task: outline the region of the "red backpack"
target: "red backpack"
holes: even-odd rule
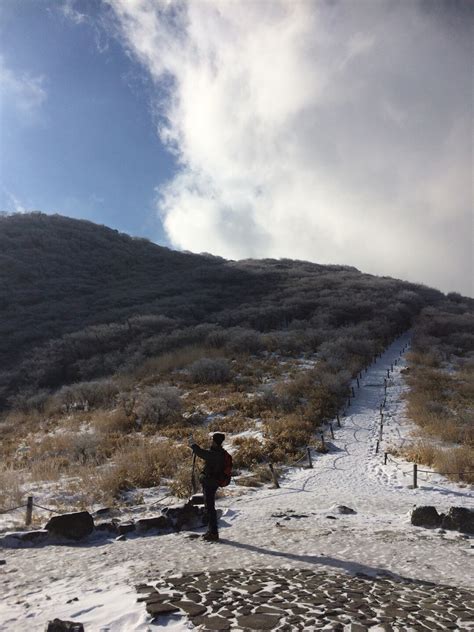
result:
[[[223,487],[228,486],[231,480],[233,463],[231,455],[224,449],[224,468],[222,474],[222,478],[218,479],[218,486]]]

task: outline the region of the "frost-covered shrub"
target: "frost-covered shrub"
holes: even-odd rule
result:
[[[136,409],[137,414],[142,423],[146,424],[159,425],[175,422],[181,419],[182,404],[179,389],[173,387],[160,385],[152,387],[142,394],[137,404]]]
[[[98,436],[94,433],[80,433],[71,438],[70,451],[71,459],[83,463],[94,461],[97,459],[100,449],[100,441]]]
[[[119,386],[112,380],[108,379],[98,380],[78,383],[62,387],[51,399],[48,406],[50,412],[67,411],[77,409],[81,410],[95,408],[112,404],[119,391]]]
[[[9,400],[13,408],[24,413],[36,411],[40,413],[44,412],[46,404],[50,396],[49,390],[41,390],[34,393],[26,391],[18,393]]]
[[[262,335],[255,331],[254,330],[241,328],[236,327],[229,332],[228,340],[226,345],[231,351],[239,353],[258,353],[264,349],[264,341]]]
[[[228,362],[224,359],[219,359],[201,358],[193,363],[189,368],[189,375],[191,380],[196,383],[203,384],[215,384],[228,382],[232,376]]]

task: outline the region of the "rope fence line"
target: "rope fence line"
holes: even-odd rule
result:
[[[54,513],[59,515],[61,512],[44,507],[35,503],[33,503],[33,506],[38,508],[42,509],[51,513]]]
[[[26,508],[25,527],[31,525],[32,520],[33,508],[37,508],[51,513],[60,515],[62,512],[45,507],[34,502],[34,496],[28,496],[27,503],[19,506],[0,511],[0,515],[4,515],[17,510]]]
[[[435,471],[423,470],[418,469],[418,472],[429,473],[427,474],[446,475],[460,475],[458,474],[464,475],[468,474],[469,475],[473,475],[474,471],[468,472],[462,471],[464,472],[439,472]]]
[[[440,472],[422,469],[418,469],[418,464],[413,463],[410,471],[406,471],[401,468],[399,462],[392,458],[388,452],[384,452],[384,465],[389,461],[394,464],[404,477],[413,474],[413,488],[418,488],[418,474],[424,474],[429,477],[436,476],[456,476],[474,475],[474,472]],[[383,383],[384,389],[384,399],[380,406],[380,425],[378,431],[378,438],[376,442],[375,453],[378,454],[383,435],[383,426],[393,417],[385,411],[387,400],[387,388],[395,383],[390,378],[390,372],[394,372],[394,366],[398,365],[398,358],[393,362],[391,362],[390,367],[386,369],[387,373]],[[309,461],[307,467],[312,468],[311,449],[316,449],[321,446],[308,445],[306,448],[307,454],[291,464],[295,466],[305,460]],[[351,404],[351,395],[355,398],[355,391],[353,386],[351,386],[351,391],[348,396],[347,408],[337,414],[337,426],[341,427],[340,417],[345,417]],[[358,378],[362,379],[362,370],[356,380],[358,389],[362,386],[380,386],[377,384],[361,384]],[[324,433],[329,430],[323,428],[320,433],[323,450],[325,446],[325,440]],[[410,348],[410,344],[406,343],[400,352],[400,358],[406,350]],[[332,423],[329,423],[331,434],[331,438],[335,439]],[[377,433],[376,426],[373,433]],[[427,482],[428,478],[422,479]]]
[[[9,509],[3,510],[0,511],[0,514],[5,514],[16,510],[21,508],[25,508],[27,505],[25,504],[23,505],[22,505],[15,507]]]
[[[298,459],[290,463],[290,467],[294,467],[305,461],[308,463],[302,467],[313,468],[311,450],[320,451],[321,446],[324,452],[326,445],[326,439],[335,439],[333,424],[337,424],[338,429],[342,427],[341,418],[347,417],[348,413],[348,409],[351,405],[351,397],[356,398],[355,387],[350,385],[346,407],[338,412],[332,422],[328,422],[326,427],[323,426],[319,432],[322,446],[310,444],[306,445],[306,453]],[[390,371],[394,372],[394,366],[398,365],[399,359],[395,359],[386,370],[388,375],[384,379],[383,383],[371,384],[365,384],[361,383],[363,370],[359,371],[356,378],[357,389],[366,386],[384,387],[384,398],[380,405],[380,414],[381,418],[378,433],[379,438],[376,443],[376,453],[379,453],[379,446],[382,440],[382,436],[384,421],[387,422],[390,417],[386,410],[387,400],[387,387],[393,385],[393,381],[390,378]],[[406,349],[408,345],[405,345],[400,353],[400,357]],[[381,355],[374,358],[374,364],[377,359]],[[385,410],[386,418],[384,418],[384,412]],[[368,370],[366,366],[365,373]],[[330,437],[327,433],[330,432]]]

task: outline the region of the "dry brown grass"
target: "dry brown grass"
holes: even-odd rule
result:
[[[187,458],[179,464],[169,485],[170,490],[175,497],[182,498],[189,498],[193,492],[192,479],[191,481],[192,463],[191,457]],[[200,486],[198,480],[196,474],[196,484],[199,489]]]
[[[311,422],[298,415],[286,415],[286,416],[275,419],[266,423],[264,433],[267,440],[266,446],[268,451],[270,460],[277,462],[283,462],[289,458],[295,458],[299,453],[301,446],[308,445],[311,441],[314,428]]]
[[[203,358],[220,358],[224,356],[223,352],[219,349],[197,346],[188,346],[173,352],[167,353],[148,359],[139,367],[133,373],[135,379],[141,381],[145,384],[154,384],[161,381],[163,375],[169,374],[173,371],[182,369],[188,366],[194,362]]]
[[[235,483],[240,486],[253,487],[260,487],[266,484],[273,483],[273,476],[269,466],[264,464],[260,464],[253,467],[251,473],[248,475],[240,476],[235,478]],[[281,475],[281,469],[277,467],[273,467],[274,473],[279,479]]]
[[[142,440],[136,440],[135,445],[126,445],[115,453],[113,462],[104,467],[99,468],[94,472],[89,468],[85,468],[82,473],[83,483],[83,489],[88,490],[97,500],[119,499],[122,492],[131,490],[135,488],[145,488],[159,486],[164,479],[168,479],[175,476],[181,464],[189,459],[189,449],[167,441],[152,443]]]
[[[257,464],[265,461],[268,457],[264,444],[255,437],[238,437],[234,439],[233,444],[237,448],[233,454],[233,463],[236,468],[244,468],[248,469],[252,468]]]
[[[129,414],[128,415],[124,408],[119,408],[111,411],[99,410],[101,411],[95,411],[91,418],[91,423],[96,430],[98,432],[105,435],[118,433],[119,434],[127,434],[137,429],[135,417]]]
[[[407,398],[407,413],[418,425],[425,435],[438,438],[445,442],[474,447],[474,425],[473,420],[474,384],[474,372],[466,368],[449,373],[445,370],[421,364],[413,365],[406,378],[410,388]],[[418,363],[425,359],[425,355],[417,354],[412,354]]]
[[[247,475],[239,477],[235,481],[236,485],[246,487],[257,488],[263,486],[263,483],[256,477],[252,475]]]
[[[454,363],[450,371],[440,366],[440,355],[434,348],[432,353],[411,352],[408,357],[411,364],[409,372],[405,373],[410,389],[407,395],[407,412],[419,427],[419,432],[423,438],[404,449],[401,453],[405,458],[420,464],[428,465],[440,473],[445,473],[451,479],[470,483],[474,482],[474,435],[473,411],[474,391],[474,373],[471,367]],[[440,441],[448,445],[442,446],[436,444]]]
[[[426,441],[421,441],[408,446],[398,453],[408,460],[422,465],[426,465],[432,468],[439,473],[444,475],[453,480],[465,482],[470,484],[474,483],[474,450],[467,446],[462,446],[451,448],[444,448],[433,445],[433,443]]]
[[[255,427],[255,420],[245,417],[240,414],[232,414],[225,418],[217,418],[207,425],[209,432],[240,433]]]
[[[0,510],[7,510],[25,503],[26,500],[21,490],[21,480],[18,472],[9,468],[5,468],[0,471]]]

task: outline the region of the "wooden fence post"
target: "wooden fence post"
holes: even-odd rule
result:
[[[387,369],[387,376],[389,379],[390,375],[390,369]]]
[[[338,412],[336,416],[338,427],[341,427],[340,418],[339,414]]]
[[[387,463],[387,460],[388,454],[386,451],[384,454],[384,465],[388,464]]]
[[[27,526],[31,525],[32,520],[33,506],[33,496],[28,496],[27,501],[26,510],[25,525]]]
[[[272,478],[275,488],[280,488],[279,481],[278,483],[278,478],[275,471],[272,463],[269,463],[269,466],[271,473]]]
[[[322,445],[322,449],[325,450],[326,448],[324,436],[324,433],[322,432],[320,433]]]
[[[332,439],[336,438],[334,437],[334,433],[332,423],[329,423],[329,426],[331,434]]]
[[[376,449],[375,453],[378,454],[379,450],[379,442],[380,444],[379,440],[377,440],[376,445]]]
[[[308,465],[308,466],[311,470],[313,467],[313,465],[312,460],[310,447],[307,447]]]
[[[358,376],[357,379],[357,387],[360,388],[360,384]]]
[[[355,397],[355,394],[354,387],[351,387],[352,397]]]
[[[418,487],[417,482],[417,465],[415,462],[413,465],[413,488],[417,488]]]
[[[351,403],[351,400],[349,395],[347,402],[347,406],[350,407]]]

